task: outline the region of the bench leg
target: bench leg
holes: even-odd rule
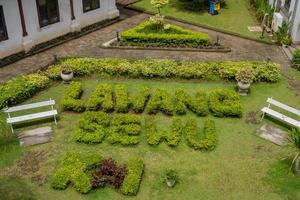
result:
[[[55,114],[54,116],[54,120],[56,125],[57,125],[57,122]]]
[[[10,126],[12,133],[14,133],[13,126],[11,123]]]
[[[263,119],[264,119],[265,115],[265,114],[264,112],[260,121],[261,123]]]

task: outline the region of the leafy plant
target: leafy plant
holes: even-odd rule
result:
[[[128,112],[128,97],[126,85],[117,84],[115,87],[115,99],[116,97],[115,104],[115,108],[117,112],[122,112],[124,113]]]
[[[113,110],[112,90],[112,85],[108,84],[99,84],[94,91],[86,103],[86,106],[87,110],[93,111],[102,110],[106,112],[109,112]]]
[[[67,63],[63,63],[61,66],[61,72],[64,74],[71,74],[73,72],[72,67],[71,65]]]
[[[73,81],[68,87],[65,91],[61,101],[61,105],[62,105],[64,110],[74,111],[78,112],[82,112],[85,111],[85,102],[82,100],[80,98],[83,92],[82,87],[82,83]]]
[[[147,112],[151,114],[155,114],[159,112],[160,111],[168,115],[173,115],[173,102],[171,98],[171,97],[166,89],[157,89],[153,95],[150,99],[147,108]]]
[[[288,33],[291,27],[291,23],[290,22],[286,22],[284,21],[280,27],[279,27],[277,32],[276,33],[277,42],[280,44],[287,45],[291,45],[292,42],[290,37]]]
[[[300,129],[293,129],[291,132],[290,136],[290,140],[294,146],[297,150],[298,152],[294,158],[292,162],[292,168],[295,175],[300,175]]]
[[[143,112],[150,97],[150,89],[147,87],[144,88],[138,92],[137,93],[135,96],[131,97],[130,98],[130,103],[132,107],[133,110],[137,113],[141,113]]]
[[[173,181],[178,182],[179,179],[177,171],[173,169],[168,169],[167,171],[166,169],[165,177],[166,181]]]
[[[293,55],[293,60],[292,61],[294,69],[295,68],[299,70],[300,70],[300,50],[296,50]]]
[[[237,81],[244,84],[251,84],[253,81],[255,77],[254,76],[253,70],[251,68],[247,67],[246,67],[244,68],[243,68],[237,73],[236,78]]]
[[[169,0],[151,0],[151,2],[150,2],[153,7],[156,8],[158,13],[154,16],[150,17],[150,21],[154,22],[158,30],[160,30],[164,28],[164,17],[161,13],[161,9],[167,4],[169,3]]]

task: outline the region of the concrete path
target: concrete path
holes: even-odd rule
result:
[[[142,13],[142,14],[124,9],[121,11],[123,20],[119,22],[84,36],[30,57],[24,59],[5,67],[0,68],[0,82],[4,82],[14,77],[29,73],[37,70],[47,65],[53,61],[53,56],[58,55],[59,57],[68,56],[93,57],[99,58],[104,57],[129,58],[162,58],[207,61],[232,60],[230,61],[251,60],[266,60],[270,58],[272,62],[276,62],[282,65],[284,68],[289,66],[289,62],[279,47],[274,45],[270,45],[249,40],[238,37],[216,32],[211,30],[204,29],[196,26],[186,24],[175,21],[169,20],[169,22],[195,31],[199,31],[207,33],[212,37],[212,40],[216,40],[217,36],[220,38],[221,43],[232,48],[232,52],[228,53],[198,52],[184,52],[170,51],[148,50],[132,50],[104,49],[100,48],[101,44],[111,39],[115,38],[117,31],[124,31],[137,25],[147,19],[150,15]]]

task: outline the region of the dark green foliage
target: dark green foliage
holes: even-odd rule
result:
[[[171,97],[166,89],[157,89],[153,95],[151,97],[147,106],[147,112],[151,114],[155,114],[159,112],[160,111],[168,115],[173,115],[173,102]]]
[[[141,113],[143,112],[150,97],[150,89],[147,87],[144,88],[138,92],[137,93],[135,96],[131,97],[130,98],[130,103],[133,110],[137,113]]]
[[[276,31],[276,35],[277,43],[281,45],[291,45],[292,41],[292,40],[289,34],[289,31],[292,25],[290,22],[287,22],[283,21],[282,25],[279,27],[277,33]]]
[[[217,144],[217,136],[216,132],[215,123],[213,120],[206,120],[204,124],[204,128],[200,135],[199,134],[198,136],[199,132],[196,119],[191,118],[187,120],[186,128],[185,126],[186,132],[186,138],[189,146],[190,146],[196,150],[204,150],[209,151],[214,150]]]
[[[143,174],[144,168],[143,160],[140,158],[133,158],[128,161],[127,168],[127,175],[124,180],[123,185],[122,183],[121,190],[122,194],[127,195],[135,195],[138,193]]]
[[[100,110],[107,112],[113,111],[112,89],[112,85],[110,84],[99,84],[94,91],[91,96],[88,100],[86,104],[87,110],[95,111]]]
[[[73,136],[74,140],[78,142],[89,143],[98,143],[102,142],[105,136],[106,128],[109,126],[110,122],[109,116],[105,113],[101,112],[85,112],[78,122],[79,127],[75,132]]]
[[[0,85],[0,109],[1,109],[7,106],[18,104],[31,97],[38,92],[47,87],[51,84],[51,83],[50,79],[46,76],[38,74],[29,74],[31,75],[27,75],[13,79],[9,81],[4,84]]]
[[[217,117],[242,117],[242,108],[240,100],[240,98],[236,92],[232,90],[222,89],[218,89],[213,91],[212,91],[209,96],[209,107],[213,115]]]
[[[141,120],[139,116],[130,114],[115,114],[111,124],[111,126],[109,129],[109,134],[106,140],[112,144],[119,143],[125,146],[131,145],[135,145],[139,143],[138,136],[141,132]]]
[[[115,108],[117,112],[125,113],[128,112],[128,97],[126,85],[121,85],[119,84],[115,86],[115,91],[114,89],[115,95]]]
[[[82,99],[81,101],[80,98],[83,92],[82,87],[82,83],[80,82],[72,82],[65,91],[61,101],[61,105],[63,106],[64,110],[74,111],[78,112],[82,112],[85,111],[85,103]]]
[[[70,152],[65,155],[65,156],[59,167],[50,179],[50,183],[53,188],[63,190],[67,188],[67,187],[71,182],[77,191],[84,194],[89,192],[90,191],[92,187],[91,182],[91,174],[87,172],[86,171],[92,166],[97,164],[101,161],[101,157],[97,155],[91,155],[75,153],[70,153]]]
[[[181,0],[182,3],[183,1],[183,5],[186,9],[194,11],[208,11],[209,7],[209,1],[207,0]],[[219,0],[221,8],[226,7],[227,3],[226,5],[226,0]]]
[[[173,147],[178,145],[181,139],[182,133],[182,129],[183,125],[181,119],[177,118],[178,117],[173,117],[172,122],[171,130],[165,130],[167,129],[162,130],[158,130],[155,121],[153,117],[148,117],[146,120],[147,141],[149,145],[157,145],[162,142],[165,141],[166,141],[169,146],[173,146]]]
[[[204,33],[195,32],[190,30],[185,29],[174,25],[170,25],[168,29],[162,31],[158,31],[156,23],[150,21],[146,21],[135,27],[131,29],[121,33],[121,43],[127,45],[133,45],[140,46],[148,44],[149,45],[163,46],[174,47],[190,47],[197,48],[201,46],[206,46],[210,44],[210,39],[208,35]]]
[[[273,18],[274,8],[271,8],[273,7],[269,5],[269,1],[267,0],[250,0],[250,3],[252,7],[256,10],[256,16],[259,21],[262,21],[264,17],[265,14],[269,14],[269,17],[268,24],[266,25],[270,26]]]
[[[293,55],[293,61],[292,59],[293,66],[295,69],[300,70],[300,50],[296,50]]]
[[[209,112],[207,98],[205,92],[199,91],[197,91],[195,96],[193,99],[185,90],[181,89],[177,89],[175,92],[175,102],[174,107],[176,114],[181,115],[186,114],[186,110],[189,109],[195,113],[199,116],[206,116]]]

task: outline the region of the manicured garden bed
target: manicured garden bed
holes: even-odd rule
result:
[[[56,65],[39,75],[15,79],[3,86],[2,91],[14,90],[1,105],[20,103],[29,97],[24,103],[37,102],[51,98],[57,101],[57,107],[60,112],[58,126],[48,121],[26,124],[26,129],[48,125],[54,125],[54,140],[50,143],[23,149],[21,153],[17,143],[12,143],[10,148],[3,149],[3,158],[14,155],[11,161],[1,159],[0,164],[1,168],[10,167],[1,172],[1,176],[13,173],[22,176],[26,184],[30,185],[28,194],[35,195],[37,199],[97,199],[101,198],[110,199],[199,199],[200,196],[206,199],[283,199],[285,195],[289,197],[296,197],[300,195],[297,189],[297,180],[288,174],[289,170],[278,161],[283,157],[292,157],[295,153],[294,149],[278,147],[257,137],[254,133],[262,124],[257,123],[260,117],[259,112],[268,97],[272,97],[297,108],[298,102],[285,77],[281,77],[277,65],[261,62],[245,62],[199,63],[183,61],[160,60],[92,59],[83,58],[63,60],[72,66],[77,80],[67,87],[59,81],[60,65]],[[118,182],[111,182],[113,175],[105,178],[105,187],[97,187],[103,183],[99,177],[99,171],[94,171],[86,166],[103,161],[109,162],[110,158],[114,159],[119,167],[126,165],[127,173],[121,187],[115,187]],[[246,97],[236,97],[236,84],[234,80],[235,74],[243,65],[251,66],[256,74],[256,83],[252,85],[250,94]],[[174,188],[168,188],[163,180],[165,169],[174,168],[178,171],[179,181]],[[41,159],[36,158],[33,163],[23,159],[33,151],[48,153]],[[0,187],[0,193],[10,189],[10,183],[15,184],[16,179],[5,182],[5,187]],[[224,115],[224,111],[232,113],[229,108],[238,110],[236,117]],[[272,170],[274,165],[281,170],[276,175]],[[263,121],[279,126],[276,122],[266,119]],[[254,118],[249,119],[249,112],[256,113]],[[16,126],[17,131],[23,130],[25,126]],[[284,183],[290,186],[288,190],[279,183]],[[0,120],[4,122],[5,116],[1,113]],[[289,176],[282,177],[282,170]],[[142,157],[142,162],[134,159]],[[34,163],[37,167],[27,167]],[[220,98],[223,102],[214,102]],[[19,160],[13,165],[13,159]],[[94,180],[91,186],[88,180]],[[38,180],[46,178],[42,183]],[[225,108],[224,102],[229,102]],[[129,198],[128,195],[137,195]],[[19,81],[24,86],[18,85]],[[80,192],[87,193],[83,196]],[[21,98],[16,98],[21,94]]]

